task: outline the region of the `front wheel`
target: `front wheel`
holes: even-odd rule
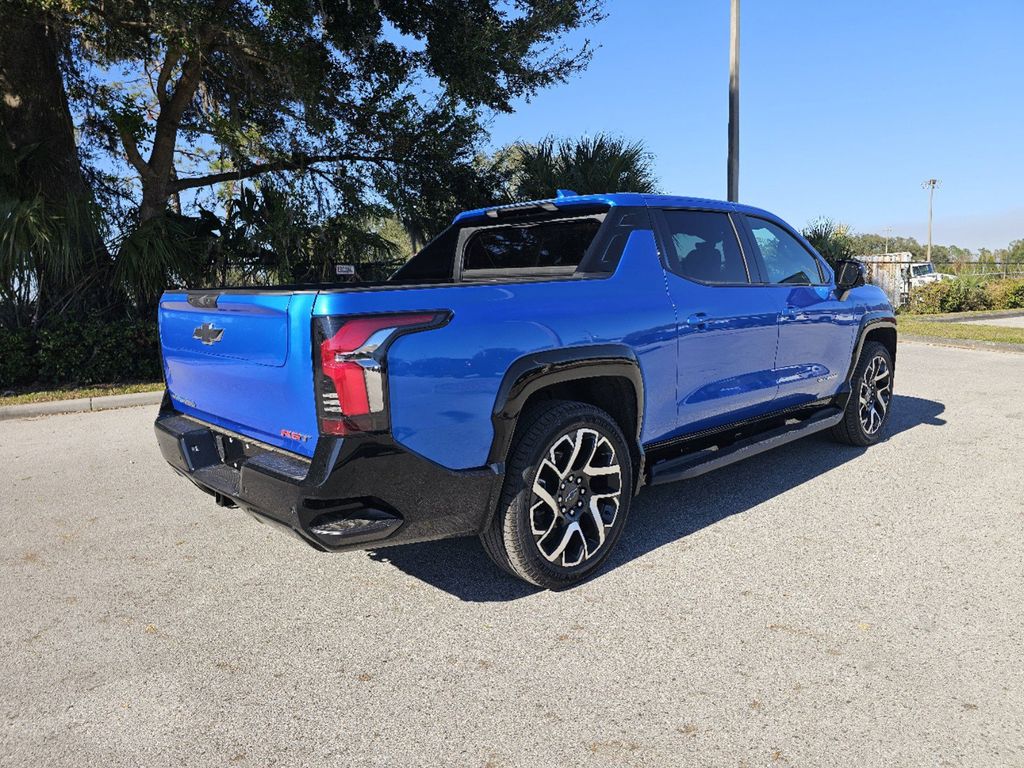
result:
[[[864,345],[851,382],[851,391],[843,419],[832,430],[833,437],[838,441],[857,446],[869,446],[879,441],[890,416],[893,396],[893,362],[889,350],[881,343],[869,340]]]
[[[605,411],[584,403],[552,400],[539,403],[526,412],[510,454],[502,495],[490,525],[480,536],[488,555],[503,569],[536,586],[553,589],[571,586],[595,571],[609,554],[625,524],[633,489],[632,463],[627,445],[619,426]]]

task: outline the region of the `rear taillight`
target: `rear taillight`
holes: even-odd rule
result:
[[[397,337],[404,334],[437,327],[447,322],[448,314],[443,312],[423,312],[385,315],[317,318],[314,323],[317,393],[320,427],[322,434],[343,435],[370,432],[386,432],[389,427],[387,408],[385,357],[387,346]]]

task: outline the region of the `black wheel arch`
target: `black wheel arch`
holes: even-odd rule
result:
[[[530,400],[546,397],[587,402],[608,412],[619,425],[630,444],[635,468],[642,468],[643,453],[640,442],[644,410],[644,392],[643,379],[635,353],[628,346],[616,344],[601,344],[547,350],[525,355],[515,360],[506,371],[499,389],[492,414],[494,435],[488,459],[492,465],[506,462],[519,419]]]
[[[868,313],[862,320],[842,390],[837,397],[837,405],[844,408],[852,390],[852,377],[862,353],[864,345],[869,341],[877,341],[885,346],[889,352],[895,373],[897,345],[897,325],[895,316],[890,313]]]

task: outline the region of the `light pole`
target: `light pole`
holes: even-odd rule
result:
[[[888,247],[889,241],[893,228],[892,226],[888,226],[882,229],[885,233],[885,245],[884,254],[887,255],[888,253]]]
[[[931,263],[932,239],[933,203],[933,199],[935,188],[941,185],[941,181],[932,177],[922,183],[922,188],[929,189],[928,225],[928,230],[927,261]]]
[[[730,9],[730,61],[727,177],[727,199],[732,202],[738,202],[739,144],[739,55],[740,33],[740,0],[731,0]]]

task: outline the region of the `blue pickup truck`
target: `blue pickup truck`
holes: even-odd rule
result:
[[[169,291],[160,300],[159,323],[167,393],[155,426],[160,449],[172,467],[224,506],[236,506],[288,530],[322,552],[382,546],[474,534],[501,569],[543,588],[563,588],[593,573],[608,555],[625,526],[631,500],[642,486],[690,478],[824,429],[845,443],[866,447],[880,439],[891,411],[896,343],[895,314],[883,292],[866,283],[859,262],[841,262],[835,272],[797,232],[771,213],[743,205],[691,198],[631,194],[565,195],[553,199],[465,212],[387,281],[379,283]]]

